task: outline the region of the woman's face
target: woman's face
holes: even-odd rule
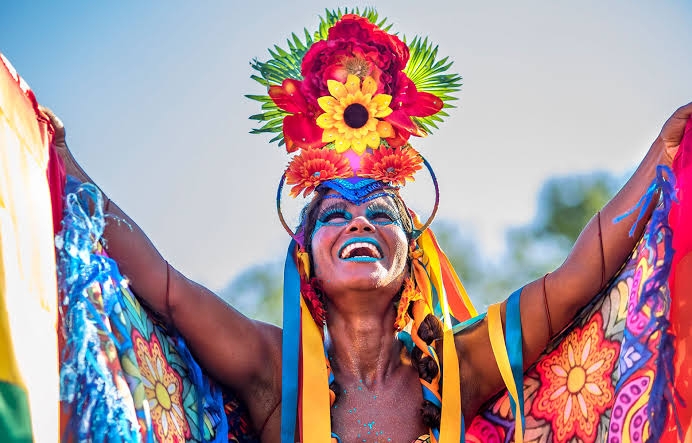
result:
[[[401,288],[405,274],[408,252],[408,240],[402,224],[401,217],[391,196],[384,195],[358,205],[354,204],[334,193],[330,193],[320,204],[311,244],[311,250],[315,276],[319,279],[326,296],[350,290],[370,290],[389,287],[395,294]]]

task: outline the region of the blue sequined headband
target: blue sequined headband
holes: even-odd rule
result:
[[[339,198],[343,198],[354,204],[359,205],[373,199],[387,194],[387,191],[397,191],[399,188],[376,180],[366,178],[354,177],[344,179],[335,179],[324,182],[319,186],[322,188],[328,188],[338,193]],[[435,201],[432,212],[425,223],[418,229],[414,229],[412,235],[414,239],[418,238],[430,225],[435,217],[439,206],[439,186],[434,172],[431,166],[425,158],[422,158],[423,163],[430,174],[435,191]],[[286,178],[285,174],[283,174],[278,186],[276,199],[277,211],[281,224],[289,234],[301,247],[305,245],[301,230],[294,232],[287,223],[282,212],[281,205],[282,193]]]

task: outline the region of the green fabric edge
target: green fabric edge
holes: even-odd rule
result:
[[[0,381],[0,435],[3,443],[18,443],[33,442],[29,404],[26,391],[17,385],[2,381]]]

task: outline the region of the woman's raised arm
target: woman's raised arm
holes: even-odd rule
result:
[[[679,146],[686,123],[692,113],[692,102],[678,109],[665,123],[660,134],[631,178],[609,203],[586,225],[565,262],[552,273],[525,286],[522,291],[520,301],[524,362],[525,368],[533,364],[547,345],[552,333],[557,333],[569,324],[581,308],[591,300],[615,274],[627,258],[640,237],[648,219],[644,217],[637,223],[638,210],[616,224],[612,221],[632,209],[647,191],[656,174],[658,165],[670,166]],[[487,320],[476,328],[457,336],[457,344],[463,357],[460,364],[468,379],[477,381],[477,397],[472,400],[469,409],[475,409],[504,386],[493,357],[488,336]],[[504,323],[506,302],[501,306],[501,315]],[[653,203],[646,209],[649,215],[653,209]],[[630,236],[630,229],[636,223],[634,234]]]
[[[249,408],[253,421],[261,424],[280,400],[280,367],[281,333],[280,328],[250,319],[234,309],[206,288],[192,281],[170,266],[143,231],[116,204],[104,197],[107,213],[111,216],[104,232],[106,252],[118,263],[121,273],[129,279],[131,289],[142,300],[182,334],[192,351],[206,370],[218,380],[230,387],[242,398]],[[56,131],[54,142],[69,174],[84,182],[94,183],[75,160],[66,145],[64,128],[60,120],[49,110],[43,109],[50,118]]]

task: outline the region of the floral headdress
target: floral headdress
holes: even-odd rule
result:
[[[451,65],[446,57],[438,60],[436,47],[425,38],[415,37],[410,44],[389,32],[390,26],[371,9],[360,11],[327,11],[315,33],[304,31],[305,41],[293,33],[286,50],[276,46],[268,51],[272,58],[264,63],[254,59],[252,66],[258,73],[252,77],[268,89],[267,95],[247,95],[262,104],[262,112],[249,117],[262,125],[251,133],[269,133],[292,157],[280,182],[277,204],[281,221],[294,239],[288,251],[284,276],[284,327],[282,370],[282,443],[294,441],[296,416],[300,425],[300,442],[320,443],[339,440],[330,430],[329,410],[335,396],[327,388],[333,378],[328,359],[325,371],[324,331],[315,318],[314,293],[309,284],[309,261],[300,238],[288,227],[281,213],[281,193],[284,183],[291,186],[290,195],[307,197],[322,185],[336,190],[346,198],[357,203],[375,190],[396,189],[415,179],[413,175],[425,165],[432,177],[436,193],[434,214],[423,224],[413,215],[416,243],[411,252],[412,272],[416,279],[408,282],[400,303],[396,327],[404,341],[437,361],[436,347],[422,343],[416,332],[421,320],[430,312],[444,319],[443,357],[445,361],[457,361],[451,326],[451,315],[462,321],[475,313],[464,289],[428,227],[436,211],[439,194],[434,174],[428,163],[409,143],[410,136],[427,136],[447,114],[445,110],[461,85],[461,76],[447,72]],[[433,442],[459,441],[461,424],[458,367],[449,364],[449,369],[430,383],[422,381],[424,397],[442,409],[442,425],[430,431]]]
[[[369,178],[399,187],[410,181],[423,164],[422,158],[408,143],[410,136],[426,136],[448,115],[444,110],[454,98],[451,94],[459,90],[462,78],[457,74],[445,73],[451,65],[447,58],[437,59],[437,47],[425,39],[415,37],[409,46],[396,35],[387,32],[390,28],[385,19],[379,20],[375,10],[367,9],[362,14],[327,11],[316,32],[312,34],[305,30],[305,43],[295,34],[287,41],[288,51],[277,46],[269,51],[272,58],[266,62],[253,61],[252,67],[259,72],[253,78],[268,88],[268,95],[251,95],[247,97],[261,102],[263,112],[249,117],[263,124],[252,133],[275,133],[271,141],[285,147],[289,154],[295,153],[284,175],[292,196],[308,195],[320,184],[330,180],[355,177]]]

